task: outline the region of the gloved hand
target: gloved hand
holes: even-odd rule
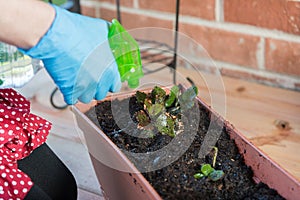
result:
[[[78,100],[84,103],[90,102],[93,98],[99,100],[104,98],[108,92],[117,92],[121,87],[120,77],[116,63],[112,53],[107,39],[108,31],[108,22],[100,19],[92,18],[69,12],[54,5],[56,13],[55,18],[51,26],[45,35],[40,40],[37,45],[28,50],[20,49],[23,53],[35,58],[42,60],[46,69],[62,93],[67,104],[75,104]]]

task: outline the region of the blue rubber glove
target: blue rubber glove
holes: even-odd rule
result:
[[[108,33],[108,22],[103,20],[88,17],[73,13],[53,5],[56,12],[55,18],[51,26],[45,35],[40,40],[37,45],[28,50],[20,49],[23,53],[35,58],[42,60],[46,69],[62,93],[66,103],[70,105],[75,104],[78,100],[84,103],[88,103],[93,99],[99,100],[104,98],[108,92],[116,92],[120,90],[121,86],[120,77],[117,66],[109,45],[107,37]]]

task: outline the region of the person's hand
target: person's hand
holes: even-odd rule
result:
[[[20,49],[26,54],[34,58],[41,59],[44,64],[46,69],[64,96],[65,102],[70,105],[75,104],[78,100],[84,103],[88,103],[93,99],[99,100],[104,98],[108,92],[115,92],[119,90],[121,86],[120,76],[118,70],[117,65],[113,56],[107,40],[108,30],[108,22],[100,19],[92,18],[69,12],[56,6],[52,6],[55,8],[56,14],[54,21],[46,34],[41,39],[37,45],[28,50]]]

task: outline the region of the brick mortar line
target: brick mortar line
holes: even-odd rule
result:
[[[229,69],[240,71],[244,71],[248,73],[254,74],[260,76],[267,77],[275,79],[289,79],[291,82],[296,83],[294,82],[299,82],[299,78],[295,77],[296,76],[282,74],[270,71],[262,70],[257,70],[254,68],[243,67],[238,65],[235,65],[233,64],[220,61],[215,61],[217,65],[221,65]]]
[[[263,70],[258,70],[242,66],[236,65],[229,63],[221,61],[215,60],[213,60],[214,65],[219,72],[221,73],[221,71],[224,67],[224,69],[229,69],[235,71],[245,72],[251,74],[263,77],[272,79],[279,80],[279,82],[282,87],[291,88],[295,88],[294,82],[295,83],[300,83],[299,78],[290,75],[278,74],[279,73]],[[196,60],[194,61],[203,64],[210,64],[213,62],[202,61]]]
[[[236,24],[228,22],[219,22],[201,19],[196,17],[186,16],[180,15],[179,19],[181,23],[185,23],[193,25],[198,25],[206,27],[218,29],[230,32],[234,32],[253,36],[269,38],[294,42],[300,42],[300,36],[295,35],[286,33],[278,30],[271,30],[263,28],[255,27],[250,25],[242,24]],[[121,6],[121,12],[124,11],[131,14],[138,14],[159,19],[166,20],[175,20],[175,17],[170,13],[150,10],[140,9],[136,9],[134,8]],[[115,10],[116,6],[113,4],[105,2],[91,2],[95,5],[100,5],[100,7],[111,10]]]
[[[182,54],[181,57],[186,60],[187,60],[191,63],[198,63],[202,64],[206,66],[214,66],[216,70],[217,69],[219,70],[223,68],[231,69],[239,71],[245,71],[248,73],[264,76],[264,74],[268,74],[273,77],[275,77],[275,76],[279,78],[282,77],[293,79],[295,81],[300,82],[300,80],[297,76],[282,74],[270,71],[265,70],[261,70],[257,68],[251,68],[246,66],[238,65],[222,61],[214,59],[209,57],[200,59],[193,56],[190,56],[186,54]]]
[[[261,37],[259,42],[257,46],[256,55],[258,69],[263,70],[265,70],[265,38]]]
[[[139,7],[139,1],[137,0],[133,0],[133,7],[136,9],[140,8]]]
[[[282,32],[283,31],[274,30],[270,30],[249,25],[241,24],[236,24],[227,22],[221,23],[223,22],[213,22],[206,20],[199,19],[194,17],[184,16],[181,22],[184,22],[190,24],[204,26],[211,28],[214,28],[230,32],[234,32],[249,35],[260,37],[276,39],[288,41],[291,41],[300,43],[300,36],[298,36]]]
[[[96,6],[96,2],[94,1],[85,0],[81,0],[80,3],[80,5],[87,6]]]
[[[98,5],[95,6],[96,11],[95,14],[97,18],[100,18],[101,15],[100,6]]]
[[[224,1],[222,0],[215,0],[215,18],[217,22],[224,22]]]
[[[95,8],[95,17],[99,18],[100,16],[100,6],[98,3],[97,5],[95,1],[85,0],[86,1],[81,1],[80,4],[80,6],[83,6]]]

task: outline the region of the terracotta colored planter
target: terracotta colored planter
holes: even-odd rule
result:
[[[162,199],[159,195],[137,169],[106,135],[85,115],[85,112],[94,106],[98,102],[95,102],[88,105],[80,104],[76,105],[73,109],[79,126],[83,132],[93,165],[99,181],[105,194],[104,195],[110,199]],[[286,199],[300,199],[300,183],[249,141],[227,121],[226,121],[199,98],[196,99],[223,123],[225,121],[224,125],[231,138],[234,139],[238,147],[239,151],[244,157],[246,164],[251,167],[254,173],[253,179],[257,182],[263,182],[275,190]],[[124,98],[133,94],[126,94],[128,95],[114,96],[114,98]],[[118,166],[124,170],[120,171],[108,166]],[[110,163],[104,163],[100,161],[106,158]],[[105,100],[111,100],[109,97]]]

